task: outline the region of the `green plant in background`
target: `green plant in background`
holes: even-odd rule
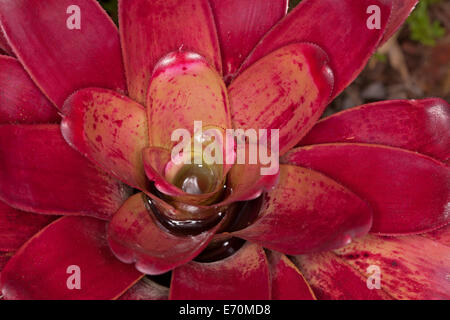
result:
[[[375,52],[373,56],[376,60],[380,62],[385,63],[387,62],[387,58],[386,54],[381,53],[377,52]]]
[[[430,46],[435,45],[437,39],[445,35],[445,29],[441,25],[439,21],[431,21],[428,10],[430,4],[436,3],[441,0],[421,0],[415,9],[410,16],[407,21],[410,31],[410,39],[417,41],[425,45]]]
[[[289,10],[291,10],[301,2],[301,0],[290,0],[289,3]]]
[[[118,14],[117,16],[118,8],[118,1],[116,0],[98,0],[102,6],[108,13],[112,18],[117,25],[118,22]]]

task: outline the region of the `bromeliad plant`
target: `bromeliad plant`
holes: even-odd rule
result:
[[[287,0],[119,0],[119,31],[94,0],[0,0],[1,47],[6,54],[0,57],[0,240],[1,293],[4,299],[320,299],[373,299],[450,298],[450,240],[448,224],[450,217],[450,106],[441,99],[387,101],[360,106],[318,121],[327,104],[359,74],[373,52],[396,31],[418,1],[406,0],[305,0],[286,16]],[[183,127],[193,133],[193,121],[202,121],[205,128],[279,129],[280,170],[277,175],[261,176],[258,165],[242,164],[232,166],[170,165],[171,131]],[[67,7],[75,5],[79,8],[79,27],[68,28],[68,19],[77,19]],[[171,271],[170,289],[155,276]],[[380,19],[371,28],[368,19]]]

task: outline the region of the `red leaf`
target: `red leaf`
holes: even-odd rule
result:
[[[398,100],[377,102],[353,108],[333,115],[318,122],[299,144],[304,145],[338,142],[355,142],[387,145],[406,149],[426,154],[441,160],[450,159],[450,105],[442,99],[431,98],[422,100]]]
[[[330,252],[319,253],[304,255],[293,257],[294,261],[310,285],[319,300],[389,300],[393,298],[383,290],[369,289],[367,285],[367,278],[348,265],[343,259]]]
[[[119,296],[140,279],[142,275],[134,267],[122,263],[115,258],[108,247],[106,239],[106,223],[100,220],[84,217],[64,217],[51,224],[36,235],[20,249],[1,272],[0,289],[6,299],[34,300],[39,299],[76,299],[80,300],[103,299],[113,299]],[[80,289],[69,289],[68,282],[73,283],[70,277],[76,275],[75,271],[70,271],[69,266],[79,266]]]
[[[124,185],[96,167],[67,144],[62,137],[59,125],[0,125],[0,132],[0,190],[0,199],[13,207],[21,210],[39,213],[59,215],[87,215],[103,219],[109,219],[129,195],[131,191]]]
[[[205,59],[197,54],[190,52],[173,52],[166,56],[158,63],[152,76],[147,99],[149,125],[150,145],[170,149],[175,144],[171,139],[172,133],[177,129],[187,129],[193,137],[194,134],[194,121],[202,121],[202,127],[212,126],[226,129],[231,127],[231,121],[226,87],[218,73],[210,67]]]
[[[64,116],[61,126],[61,130],[64,137],[69,144],[96,164],[128,185],[144,190],[148,187],[144,171],[142,159],[142,151],[148,143],[148,128],[145,108],[128,98],[110,90],[94,88],[89,88],[78,91],[67,99],[63,107]]]
[[[334,249],[346,245],[354,238],[364,236],[369,231],[372,221],[372,211],[368,204],[351,192],[334,181],[315,171],[294,166],[282,165],[280,169],[280,181],[274,189],[265,194],[261,210],[258,219],[249,227],[233,233],[234,235],[259,244],[264,247],[272,249],[283,253],[292,255]]]
[[[450,199],[450,167],[429,157],[402,149],[366,144],[337,143],[317,145],[294,149],[287,154],[283,161],[301,166],[308,167],[323,173],[351,190],[369,203],[374,210],[372,231],[384,234],[405,234],[426,232],[440,227],[448,223],[450,218],[448,203]]]
[[[121,38],[130,97],[142,104],[146,103],[147,91],[152,71],[158,60],[173,51],[180,50],[192,51],[202,55],[220,72],[222,68],[221,63],[220,50],[213,15],[208,0],[120,0],[119,5],[119,19]]]
[[[269,1],[251,0],[244,1],[240,0],[210,0],[214,14],[220,42],[225,79],[232,78],[241,64],[265,33],[283,17],[286,15],[289,0],[273,0]]]
[[[114,216],[109,225],[108,232],[108,239],[110,246],[117,257],[122,261],[126,263],[135,263],[137,269],[144,273],[149,274],[156,275],[164,273],[178,266],[188,262],[200,253],[208,244],[220,224],[211,230],[203,232],[194,236],[180,236],[172,233],[161,225],[157,220],[154,213],[148,210],[144,201],[143,194],[139,193],[128,199],[122,207]]]
[[[330,58],[330,66],[335,76],[335,83],[332,98],[336,97],[361,71],[377,46],[382,37],[389,19],[392,5],[391,1],[377,0],[339,0],[303,0],[296,8],[283,19],[263,38],[243,64],[242,71],[249,67],[258,60],[273,51],[292,42],[311,42],[323,48]],[[380,29],[369,30],[366,23],[370,16],[367,12],[368,6],[377,5],[380,9]]]
[[[145,277],[135,285],[129,289],[126,293],[119,298],[119,300],[168,300],[169,288],[164,287],[152,281]]]
[[[272,282],[272,300],[317,300],[312,290],[301,273],[297,268],[286,256],[276,252],[270,252],[268,255],[270,266]]]
[[[279,129],[279,141],[271,141],[270,147],[275,143],[279,143],[279,150],[280,156],[296,145],[320,117],[329,99],[333,85],[333,74],[328,65],[328,59],[324,51],[315,45],[304,43],[296,43],[284,47],[261,59],[238,76],[230,85],[229,92],[233,124],[235,129],[252,129],[256,130],[263,129],[268,130],[267,135],[271,137],[273,129]]]
[[[376,266],[380,269],[381,283],[381,288],[396,299],[413,299],[426,300],[435,299],[446,300],[450,299],[450,282],[448,278],[450,271],[450,247],[417,235],[413,236],[393,238],[369,236],[337,251],[338,256],[342,258],[345,264],[349,265],[357,271],[367,277],[374,274],[368,267]]]
[[[73,0],[47,0],[43,2],[39,0],[0,1],[0,21],[4,31],[15,54],[41,90],[58,108],[62,107],[64,100],[72,93],[80,88],[96,86],[125,91],[126,87],[118,31],[114,24],[96,0],[77,0],[76,4],[80,10],[80,29],[69,29],[67,23],[75,13],[69,10],[74,4]]]
[[[52,104],[41,92],[36,86],[25,71],[18,61],[14,58],[6,56],[0,56],[0,70],[3,70],[0,74],[0,124],[7,123],[25,123],[29,124],[38,123],[54,123],[59,122],[60,118],[55,107]]]
[[[53,216],[41,215],[25,212],[14,209],[0,201],[0,251],[15,251],[21,247],[26,241],[43,228],[50,223],[54,221],[57,217]]]
[[[271,295],[270,289],[268,261],[263,249],[257,245],[248,243],[232,256],[220,261],[209,263],[202,263],[192,262],[178,268],[173,271],[170,292],[170,299],[175,300],[269,300]]]
[[[380,44],[380,46],[382,45],[391,38],[393,34],[397,31],[409,15],[413,10],[415,6],[418,2],[418,0],[391,0],[393,3],[391,16],[390,16],[387,27],[386,26],[386,31]]]

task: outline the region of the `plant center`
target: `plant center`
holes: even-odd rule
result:
[[[173,184],[185,192],[191,194],[202,194],[211,192],[217,187],[218,178],[214,170],[210,166],[203,164],[186,164],[178,171],[173,180]]]

